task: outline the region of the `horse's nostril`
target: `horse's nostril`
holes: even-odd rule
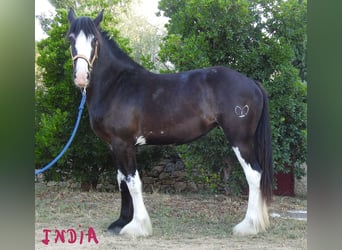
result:
[[[76,72],[74,72],[73,75],[74,79],[76,79]]]
[[[87,80],[91,79],[90,78],[90,73],[88,71],[87,76]]]

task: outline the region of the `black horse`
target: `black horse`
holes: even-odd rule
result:
[[[152,226],[142,198],[142,186],[136,164],[136,146],[148,144],[159,145],[188,143],[204,135],[213,128],[218,126],[222,128],[226,137],[230,142],[243,169],[249,185],[249,193],[248,206],[245,218],[233,229],[236,234],[253,234],[266,229],[269,224],[267,204],[272,194],[272,154],[267,95],[261,84],[235,71],[225,67],[213,67],[172,74],[156,74],[148,71],[127,56],[100,26],[103,16],[103,11],[94,19],[87,17],[76,18],[72,8],[68,15],[70,27],[67,36],[71,44],[71,51],[74,64],[74,82],[78,87],[87,89],[87,104],[91,126],[97,136],[107,142],[116,159],[117,177],[122,199],[120,217],[109,226],[108,230],[115,233],[146,236],[152,234]]]

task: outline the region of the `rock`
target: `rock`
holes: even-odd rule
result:
[[[200,183],[197,184],[197,189],[200,190],[204,190],[205,186],[204,184]]]
[[[164,167],[163,165],[160,165],[153,167],[153,171],[156,171],[160,173],[163,171]]]
[[[163,172],[159,175],[159,179],[161,180],[166,179],[170,177],[170,174]]]
[[[181,171],[179,170],[184,171],[185,171],[185,167],[184,163],[180,160],[178,160],[175,165],[175,170]]]
[[[185,171],[174,171],[172,176],[179,179],[185,179],[187,175]]]
[[[173,172],[175,169],[175,164],[174,164],[170,162],[165,165],[165,170],[163,171],[168,172]]]
[[[164,168],[164,166],[156,166],[151,170],[150,175],[153,177],[158,177],[163,170]]]
[[[170,179],[166,179],[162,181],[162,184],[165,185],[172,187],[174,186],[176,182],[174,181],[176,180]]]
[[[168,159],[163,159],[159,162],[159,166],[160,165],[164,166],[170,162]]]
[[[143,183],[146,184],[153,184],[155,182],[155,178],[147,176],[145,177],[143,177]]]
[[[143,192],[150,193],[152,193],[154,189],[153,186],[154,185],[149,184],[145,185],[144,183],[143,188]]]
[[[184,182],[176,182],[174,186],[176,190],[176,191],[180,192],[184,191],[187,187],[187,184]]]
[[[188,185],[188,187],[189,191],[196,192],[198,191],[198,189],[197,185],[193,182],[189,182]]]

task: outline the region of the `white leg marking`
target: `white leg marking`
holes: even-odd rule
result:
[[[142,192],[142,185],[139,174],[137,170],[134,176],[128,176],[125,180],[127,184],[133,203],[133,220],[121,229],[120,234],[127,234],[133,236],[147,236],[152,234],[152,225],[148,214],[143,201]]]
[[[146,138],[143,136],[139,136],[136,141],[135,145],[145,145],[146,143]]]
[[[125,179],[125,175],[119,170],[117,172],[117,181],[119,189],[121,192],[121,187],[120,186],[121,182]]]
[[[249,194],[247,211],[244,219],[239,224],[235,226],[233,230],[234,234],[239,235],[244,235],[255,234],[266,229],[269,224],[269,220],[267,207],[266,203],[262,198],[260,188],[260,184],[261,174],[257,171],[252,169],[251,165],[246,162],[242,157],[238,148],[239,147],[232,147],[239,161],[243,168],[249,187]]]

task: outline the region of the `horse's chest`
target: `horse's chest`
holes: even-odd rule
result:
[[[106,121],[105,116],[106,118],[106,113],[100,110],[94,108],[90,108],[89,111],[90,124],[92,129],[97,136],[103,140],[109,143],[110,143],[111,139],[110,131],[109,130],[106,125]]]

